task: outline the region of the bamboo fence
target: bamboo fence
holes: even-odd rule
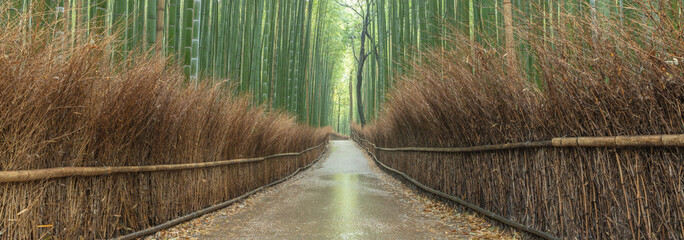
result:
[[[405,173],[390,167],[380,162],[373,152],[358,141],[364,141],[377,149],[374,144],[362,138],[358,137],[358,135],[354,133],[355,136],[354,141],[370,154],[374,161],[384,169],[400,176],[420,188],[428,192],[457,203],[477,212],[502,223],[506,225],[528,233],[540,238],[550,240],[554,240],[559,239],[554,236],[525,225],[516,222],[491,212],[476,205],[467,202],[457,197],[452,196],[438,190],[429,187],[417,181],[409,176]]]
[[[262,157],[198,163],[138,166],[102,167],[72,167],[0,172],[0,187],[2,194],[3,216],[9,217],[0,221],[0,238],[49,237],[67,238],[104,239],[115,238],[129,234],[156,226],[169,227],[227,205],[265,186],[269,186],[314,162],[325,150],[326,140],[318,145],[300,152],[278,154]]]
[[[540,237],[545,238],[612,239],[637,238],[664,239],[678,239],[684,236],[684,205],[681,189],[682,157],[681,150],[684,146],[683,134],[603,137],[564,137],[543,141],[451,148],[405,147],[386,148],[377,146],[372,142],[363,138],[361,133],[353,132],[353,138],[361,145],[387,169],[403,176],[413,183],[429,192],[453,201],[505,224]]]
[[[316,159],[307,165],[299,168],[296,171],[285,177],[276,181],[260,187],[235,198],[229,200],[195,212],[190,213],[181,217],[172,220],[156,226],[132,233],[116,238],[118,240],[122,240],[135,239],[143,237],[174,226],[187,221],[194,219],[203,215],[226,207],[236,202],[246,198],[266,188],[272,187],[285,181],[296,175],[302,171],[307,169],[320,160],[326,152],[325,148],[318,156]],[[311,150],[319,147],[310,148]]]

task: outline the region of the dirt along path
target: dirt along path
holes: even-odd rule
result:
[[[282,184],[255,195],[240,203],[156,234],[148,239],[472,239],[514,239],[516,235],[493,226],[488,222],[475,215],[457,211],[441,203],[421,196],[378,169],[359,147],[350,141],[330,141],[328,156],[309,170]]]

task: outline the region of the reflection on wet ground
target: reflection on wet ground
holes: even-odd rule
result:
[[[354,233],[358,231],[355,228],[355,224],[356,220],[354,216],[358,213],[354,212],[358,209],[358,196],[357,194],[358,174],[333,174],[333,180],[337,183],[333,189],[332,193],[334,197],[333,205],[338,206],[335,210],[336,216],[338,220],[337,225],[337,231],[341,233]]]
[[[256,203],[244,212],[234,216],[201,238],[226,239],[230,238],[245,239],[435,239],[445,238],[436,235],[435,228],[441,228],[434,221],[426,219],[404,201],[399,201],[382,183],[378,175],[370,169],[369,160],[352,141],[332,141],[330,148],[331,152],[329,156],[295,182],[289,183],[276,194],[271,195]]]

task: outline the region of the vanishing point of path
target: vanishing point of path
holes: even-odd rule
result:
[[[328,147],[329,153],[309,170],[300,175],[296,178],[256,196],[256,198],[233,206],[179,227],[165,231],[163,237],[158,233],[156,238],[166,238],[171,237],[209,239],[434,239],[487,238],[509,238],[510,234],[491,226],[489,223],[474,215],[461,213],[442,204],[417,195],[397,181],[380,171],[353,141],[332,141]],[[189,228],[193,230],[191,234],[182,228]]]

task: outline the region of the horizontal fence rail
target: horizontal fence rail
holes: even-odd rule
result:
[[[296,153],[283,153],[263,157],[227,160],[211,162],[194,163],[139,166],[100,167],[65,167],[41,169],[29,170],[7,171],[0,171],[0,183],[12,183],[33,181],[67,177],[99,176],[123,173],[131,173],[154,172],[181,170],[204,168],[223,166],[243,163],[260,162],[268,159],[292,156],[298,156],[321,147],[325,145],[326,141],[318,145]]]
[[[365,139],[360,139],[372,145],[375,149],[385,151],[399,151],[455,153],[462,152],[478,152],[528,148],[551,147],[561,148],[562,147],[684,147],[684,134],[677,135],[656,135],[634,136],[591,137],[565,137],[555,138],[546,141],[524,142],[489,145],[466,147],[442,148],[414,147],[405,147],[395,148],[379,147]]]

